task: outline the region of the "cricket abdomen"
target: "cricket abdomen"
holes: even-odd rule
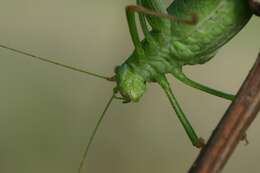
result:
[[[190,13],[195,13],[198,17],[198,22],[195,26],[173,22],[171,26],[171,53],[173,58],[180,62],[184,64],[201,64],[206,62],[212,58],[215,54],[218,49],[236,35],[244,26],[249,20],[252,14],[246,1],[228,0],[199,0],[201,1],[193,0],[175,0],[168,9],[169,14],[177,16],[179,18],[187,18],[192,14]]]

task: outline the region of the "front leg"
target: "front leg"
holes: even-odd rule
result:
[[[134,13],[138,11],[137,9],[141,8],[138,6],[137,6],[130,5],[126,7],[126,13],[128,25],[131,37],[137,53],[139,57],[143,57],[144,53],[144,51],[142,47],[141,41],[139,36],[138,31],[136,24],[136,20],[135,15]]]
[[[126,7],[126,13],[129,29],[131,36],[133,42],[136,49],[137,53],[140,57],[143,57],[144,53],[138,32],[138,30],[136,24],[135,12],[149,16],[151,16],[155,17],[159,19],[163,18],[168,20],[170,21],[174,21],[187,24],[189,25],[193,25],[196,24],[197,20],[197,18],[195,14],[194,14],[190,20],[183,19],[179,19],[174,16],[169,15],[164,13],[159,12],[148,9],[141,6],[135,5],[130,5]],[[151,38],[148,32],[148,30],[146,24],[144,24],[143,17],[141,17],[141,24],[145,34]]]
[[[159,76],[157,79],[157,81],[161,87],[162,87],[166,94],[171,104],[177,115],[177,116],[185,130],[187,134],[193,145],[194,146],[198,148],[202,148],[204,145],[204,141],[203,139],[198,137],[195,131],[187,118],[181,108],[176,98],[173,93],[167,80],[165,76]]]
[[[153,30],[160,31],[160,32],[169,31],[171,26],[171,25],[170,21],[166,20],[163,18],[152,16],[146,16],[146,18],[151,26]],[[165,2],[164,4],[163,0],[137,0],[139,1],[139,5],[141,5],[146,8],[154,11],[160,13],[168,14],[167,12]]]

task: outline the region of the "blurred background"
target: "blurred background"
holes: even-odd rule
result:
[[[83,151],[100,114],[111,94],[114,84],[26,57],[0,48],[0,173],[7,173],[76,173]],[[109,76],[113,74],[114,67],[120,64],[126,59],[133,49],[127,25],[124,8],[129,4],[134,4],[135,0],[97,0],[93,1],[73,0],[1,0],[0,7],[0,43],[39,55],[77,67]],[[162,90],[155,84],[150,84],[147,92],[138,104],[122,104],[118,101],[114,102],[98,132],[87,159],[87,165],[82,172],[95,173],[167,173],[172,172],[185,173],[196,157],[199,151],[192,146]],[[213,87],[235,94],[255,60],[260,47],[260,19],[253,17],[247,26],[235,38],[219,51],[216,57],[206,64],[184,68],[185,72],[193,79]],[[184,110],[201,136],[207,139],[230,103],[224,100],[187,87],[168,76],[174,90]],[[247,147],[242,142],[239,146],[223,172],[230,173],[259,172],[260,144],[259,129],[260,120],[258,117],[248,131],[248,138],[250,143]]]

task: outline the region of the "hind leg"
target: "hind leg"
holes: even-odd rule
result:
[[[217,90],[211,88],[207,86],[201,84],[190,79],[180,70],[176,70],[172,72],[173,76],[175,77],[182,82],[187,85],[205,92],[210,94],[213,95],[230,100],[232,101],[235,97],[234,95],[230,94]]]
[[[157,81],[162,88],[165,92],[171,104],[177,115],[177,116],[185,130],[190,140],[194,146],[198,148],[202,148],[204,145],[204,141],[203,139],[198,137],[194,129],[186,116],[180,106],[173,92],[170,87],[169,83],[166,78],[165,76],[161,76],[157,78]]]

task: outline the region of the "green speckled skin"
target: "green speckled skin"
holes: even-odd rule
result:
[[[150,34],[154,42],[149,41],[146,37],[141,43],[144,54],[139,54],[135,50],[126,61],[120,66],[124,69],[130,70],[137,75],[141,76],[146,82],[158,82],[157,77],[162,74],[171,73],[176,77],[180,79],[182,74],[182,66],[187,65],[203,64],[212,58],[216,54],[217,50],[232,38],[244,27],[251,17],[252,15],[246,0],[175,0],[167,9],[162,0],[139,0],[140,4],[146,8],[159,12],[175,16],[181,19],[189,19],[192,14],[196,14],[198,18],[196,25],[188,25],[183,23],[171,21],[166,19],[157,17],[145,16],[147,20],[152,27]],[[126,79],[121,76],[123,69],[116,71],[116,78],[118,85],[118,90],[125,95],[130,94],[126,97],[133,98],[131,94],[135,88],[124,88],[119,86],[125,86],[121,83],[124,82],[133,81],[131,75],[128,75]],[[140,86],[144,84],[139,81]],[[134,100],[139,100],[139,98],[134,98]],[[139,92],[137,96],[141,96]]]
[[[197,14],[199,20],[196,26],[192,26],[181,24],[174,22],[171,23],[171,35],[173,50],[174,57],[186,64],[193,64],[204,63],[214,56],[217,50],[239,32],[248,21],[252,15],[246,0],[242,0],[238,1],[239,0],[175,0],[168,9],[169,14],[174,15],[180,18],[185,18],[191,13]]]

